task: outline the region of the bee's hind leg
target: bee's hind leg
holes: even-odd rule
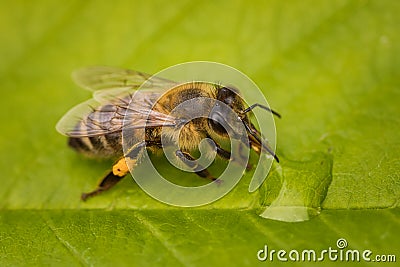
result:
[[[146,142],[144,141],[133,146],[128,152],[126,156],[119,159],[113,166],[112,171],[107,174],[102,180],[99,184],[96,189],[88,193],[83,193],[80,198],[84,201],[91,197],[95,196],[99,194],[104,191],[108,190],[114,186],[128,174],[130,170],[129,167],[135,166],[140,153],[145,146]]]
[[[116,162],[113,166],[113,170],[106,175],[99,184],[97,188],[95,190],[88,193],[83,193],[80,198],[84,201],[88,198],[99,194],[102,192],[107,190],[111,188],[115,185],[126,176],[129,172],[129,168],[127,165],[126,161],[130,161],[129,164],[135,164],[136,160],[134,159],[126,158],[122,158]]]
[[[196,174],[201,177],[204,178],[209,179],[213,181],[217,180],[217,178],[213,177],[206,168],[204,168],[201,166],[193,162],[195,160],[189,153],[181,151],[182,150],[177,150],[175,153],[178,158],[184,163],[191,168],[193,168]]]
[[[85,201],[89,198],[97,195],[104,191],[105,191],[111,188],[115,185],[126,176],[118,176],[113,173],[113,171],[111,171],[105,176],[96,189],[90,192],[86,193],[82,193],[81,198],[84,202]]]

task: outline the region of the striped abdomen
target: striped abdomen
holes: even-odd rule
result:
[[[79,133],[79,137],[69,137],[68,144],[77,151],[90,157],[105,158],[117,157],[123,154],[122,151],[122,134],[119,129],[122,124],[123,115],[125,111],[124,107],[115,105],[104,105],[95,109],[75,125],[74,132]]]
[[[118,156],[122,155],[122,142],[121,133],[114,133],[110,134],[88,137],[70,137],[68,141],[68,145],[80,153],[84,154],[91,157],[106,158],[118,157]]]

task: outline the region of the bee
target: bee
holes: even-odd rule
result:
[[[218,100],[228,106],[237,114],[236,118],[245,128],[248,139],[248,147],[260,154],[263,149],[273,156],[278,163],[279,159],[262,138],[260,133],[250,120],[251,111],[258,107],[270,112],[279,117],[278,113],[267,107],[257,103],[247,107],[238,90],[234,88],[207,82],[200,82],[180,83],[136,71],[111,67],[96,66],[79,69],[73,73],[73,78],[78,85],[93,92],[93,98],[76,106],[64,115],[56,125],[56,129],[62,134],[68,136],[68,145],[78,152],[93,158],[110,158],[116,160],[111,169],[94,190],[81,195],[81,199],[85,200],[111,188],[115,185],[129,173],[129,166],[136,166],[144,150],[159,151],[163,148],[162,137],[173,135],[173,129],[183,125],[178,136],[179,148],[175,153],[178,160],[192,168],[198,176],[212,180],[216,180],[207,169],[200,166],[193,166],[194,158],[192,154],[198,148],[200,141],[207,137],[214,141],[217,155],[226,160],[231,159],[231,152],[224,149],[216,140],[229,138],[227,131],[223,126],[224,111],[216,101],[214,106],[206,107],[199,102],[194,104],[194,109],[202,110],[208,108],[209,118],[198,118],[188,121],[180,116],[172,116],[171,111],[185,101],[202,97]],[[132,131],[129,150],[124,154],[123,150],[123,127],[129,127]],[[135,135],[135,129],[144,130],[144,135]]]

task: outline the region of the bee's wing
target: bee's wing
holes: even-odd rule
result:
[[[148,74],[136,71],[114,67],[104,66],[93,66],[79,69],[73,72],[72,77],[76,84],[88,90],[92,91],[113,89],[128,90],[137,90],[141,85],[143,89],[162,90],[166,90],[178,84],[173,81]]]
[[[68,136],[73,137],[95,136],[118,132],[122,131],[122,127],[138,128],[162,126],[173,126],[177,124],[177,120],[171,116],[152,110],[152,107],[161,94],[179,83],[136,71],[113,67],[101,66],[94,66],[79,69],[73,72],[72,76],[75,82],[80,86],[93,92],[93,98],[76,106],[66,113],[56,125],[56,129],[61,133]],[[140,88],[141,90],[135,91]]]
[[[93,98],[76,106],[66,113],[56,125],[56,129],[61,133],[70,137],[82,137],[103,135],[122,131],[124,126],[130,129],[135,129],[147,127],[166,126],[176,126],[180,121],[176,118],[160,112],[155,111],[151,109],[156,100],[162,95],[158,92],[146,91],[137,91],[133,94],[111,98],[110,89],[106,93],[97,99]]]

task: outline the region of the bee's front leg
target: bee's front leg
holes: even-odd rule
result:
[[[197,164],[192,161],[196,160],[187,152],[184,152],[180,150],[177,150],[175,153],[178,158],[184,163],[191,168],[193,168],[196,174],[203,178],[205,178],[209,179],[213,181],[217,180],[217,178],[213,177],[209,172],[208,170]]]
[[[227,151],[220,147],[220,145],[214,141],[214,143],[216,147],[216,151],[219,156],[224,159],[229,160],[230,160],[231,154],[231,152]]]
[[[219,156],[224,159],[229,160],[230,160],[231,156],[231,152],[224,150],[214,139],[214,143],[216,147],[216,151]],[[246,170],[250,170],[252,169],[252,165],[249,163],[247,163],[246,168]],[[242,158],[242,155],[239,155],[240,160],[247,159],[246,157]],[[240,146],[240,152],[241,150],[242,146],[241,148]],[[234,158],[233,160],[235,160]]]

